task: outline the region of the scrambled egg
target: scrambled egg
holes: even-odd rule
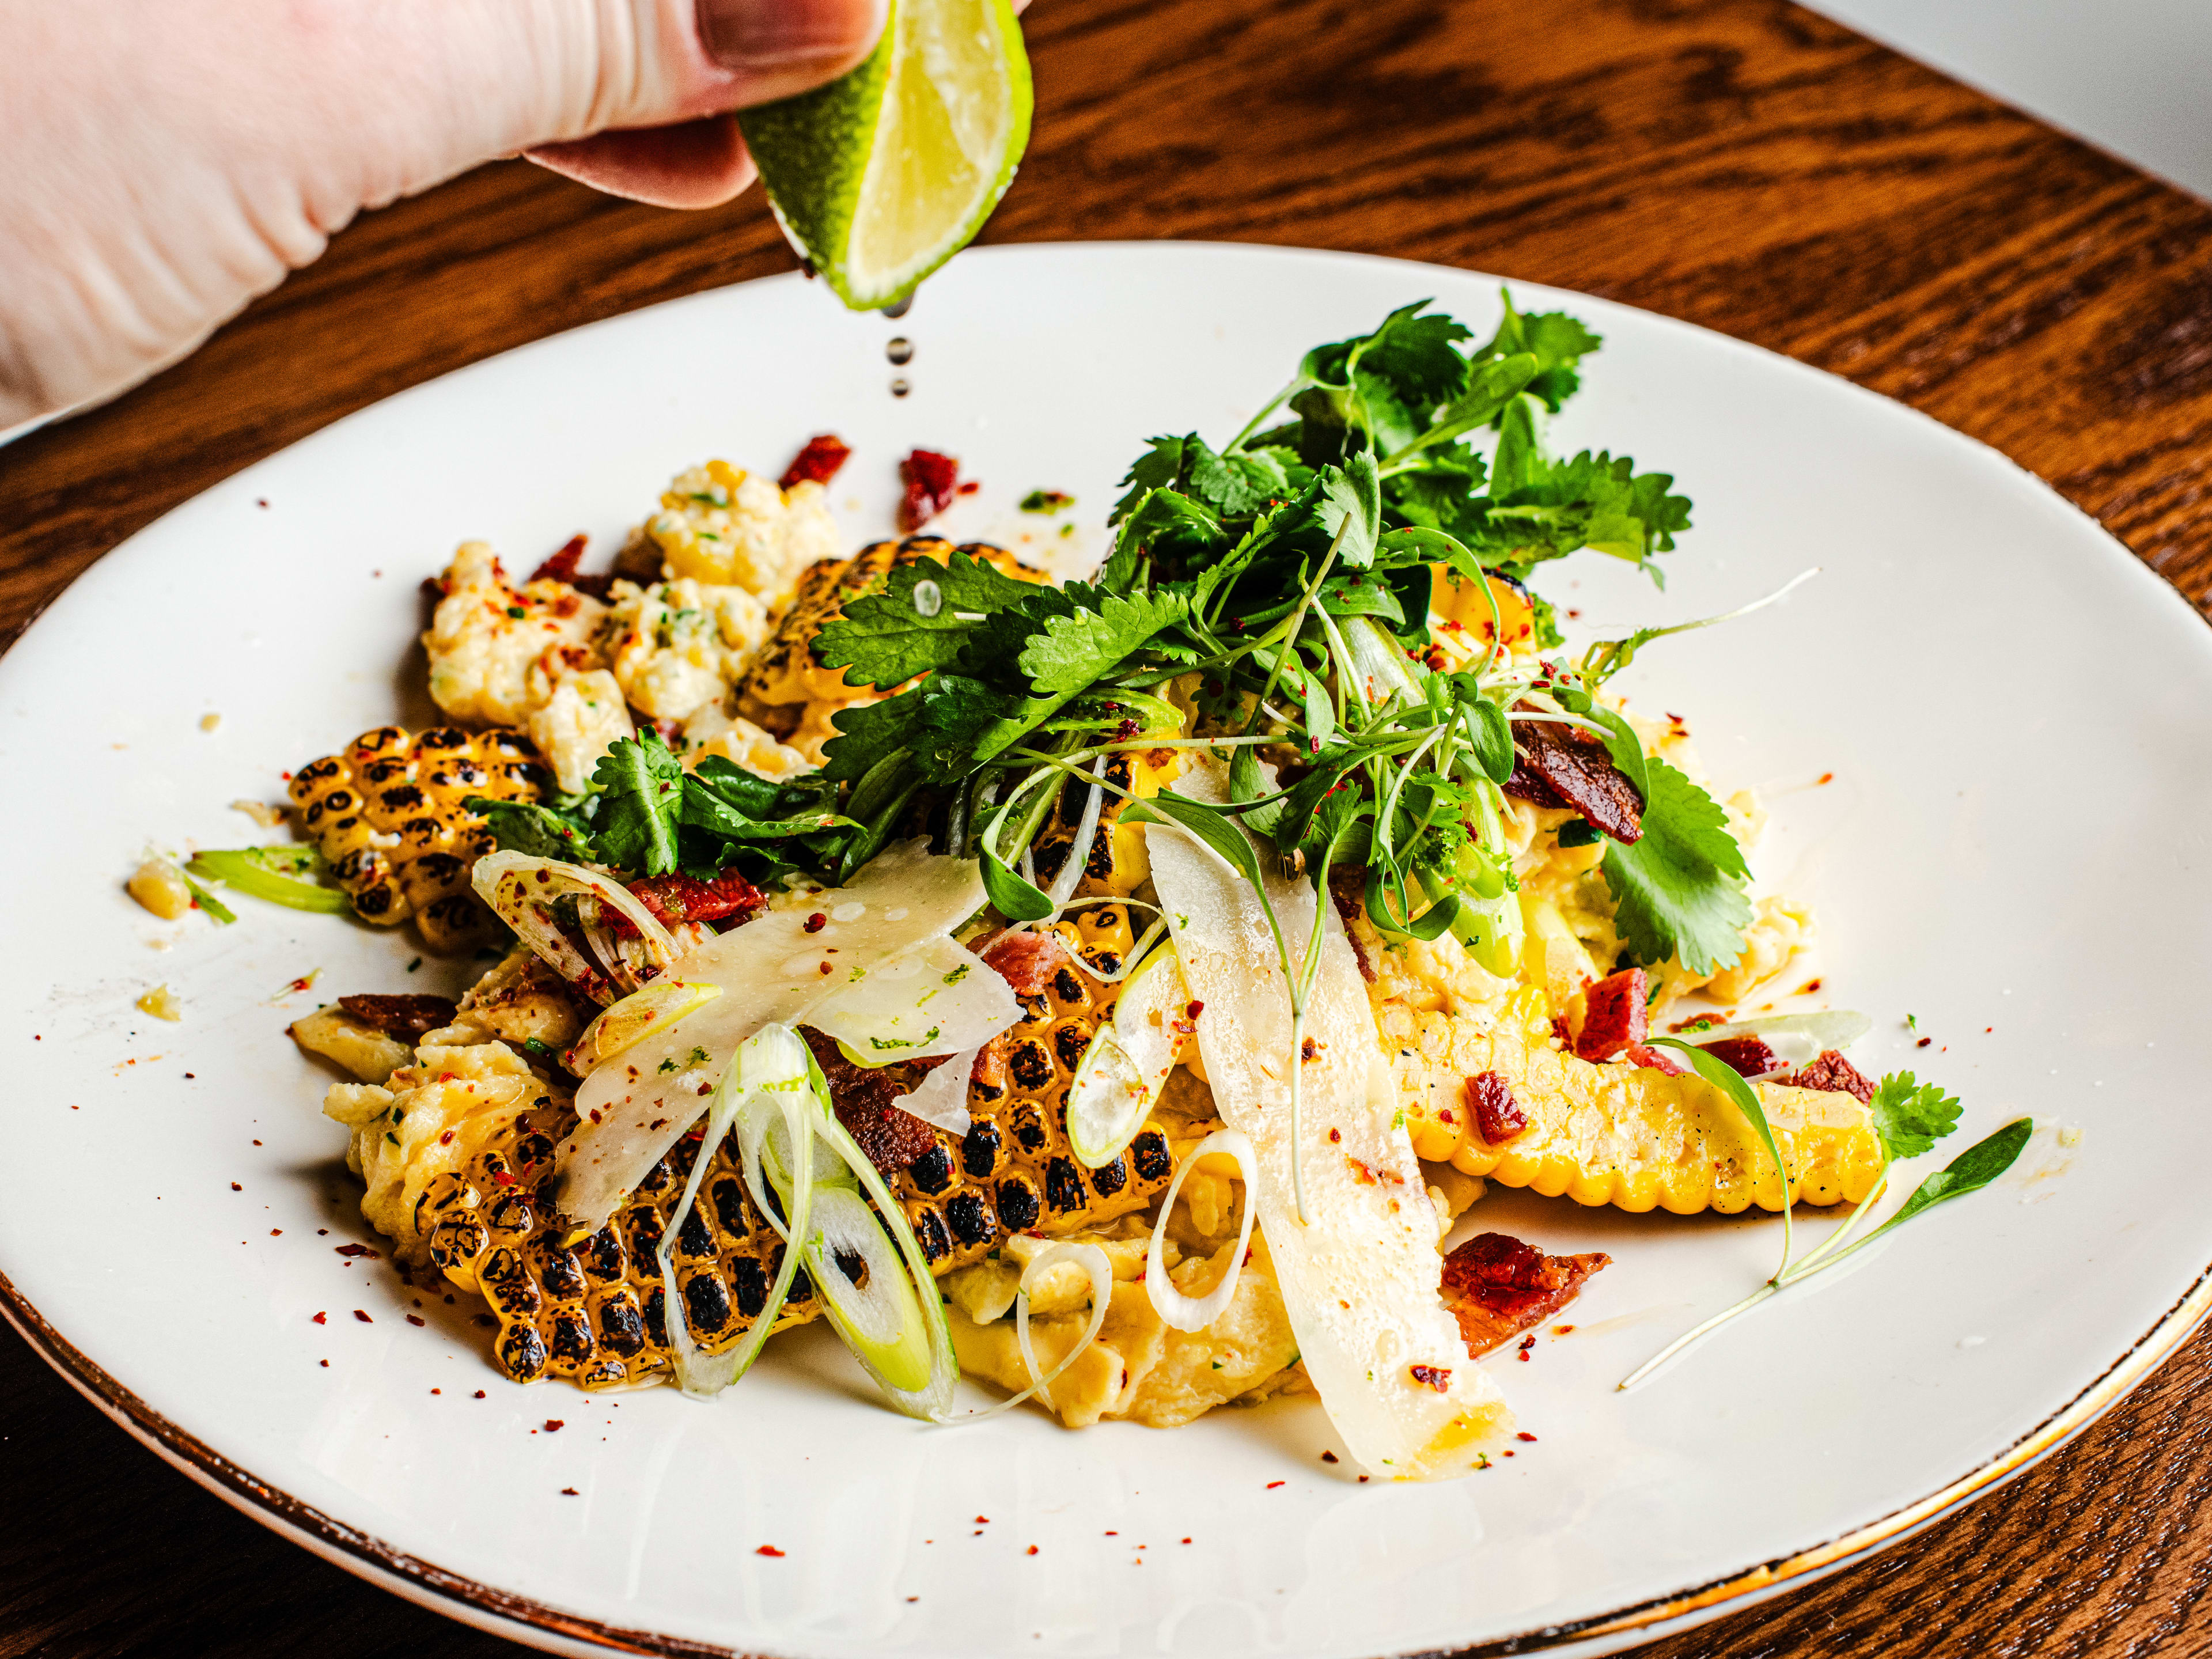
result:
[[[1149,1227],[1143,1216],[1129,1216],[1107,1228],[1068,1236],[1071,1242],[1097,1243],[1108,1253],[1115,1280],[1100,1335],[1050,1387],[1050,1405],[1067,1427],[1084,1427],[1103,1419],[1124,1419],[1154,1427],[1177,1427],[1218,1405],[1296,1390],[1304,1385],[1297,1348],[1264,1241],[1256,1231],[1230,1307],[1203,1331],[1180,1333],[1161,1321],[1143,1284]],[[955,1350],[963,1371],[1017,1392],[1030,1381],[1008,1310],[1023,1267],[1047,1242],[1017,1234],[998,1258],[947,1275],[943,1281]],[[1041,1371],[1049,1372],[1080,1339],[1091,1318],[1091,1282],[1073,1263],[1062,1262],[1046,1272],[1031,1298],[1030,1340]],[[1217,1282],[1237,1244],[1234,1231],[1211,1250],[1186,1231],[1195,1249],[1188,1255],[1172,1239],[1165,1243],[1170,1279],[1186,1293],[1200,1294]]]
[[[393,1240],[398,1259],[416,1266],[427,1260],[428,1240],[416,1230],[415,1212],[424,1190],[437,1176],[462,1169],[485,1139],[526,1111],[549,1103],[553,1097],[521,1058],[503,1042],[466,1040],[476,1034],[464,1025],[429,1033],[410,1064],[392,1071],[384,1085],[335,1083],[326,1093],[324,1113],[352,1131],[347,1155],[348,1166],[366,1181],[362,1212],[374,1228]]]
[[[576,793],[586,788],[599,758],[615,741],[636,736],[622,688],[614,674],[603,667],[572,674],[556,683],[544,703],[530,714],[526,730],[553,771],[557,786],[563,793]]]
[[[645,523],[645,532],[661,551],[670,575],[713,585],[738,585],[760,596],[780,599],[793,587],[800,572],[815,561],[844,556],[822,485],[803,481],[786,492],[773,481],[716,459],[679,474],[661,498],[662,510]]]
[[[617,583],[603,645],[615,678],[629,703],[653,719],[683,720],[702,708],[724,703],[771,629],[767,605],[743,586],[707,584],[681,577],[643,588],[627,582]]]
[[[429,654],[431,695],[442,711],[459,722],[520,728],[549,699],[556,683],[569,673],[605,666],[595,641],[607,611],[599,602],[566,584],[547,579],[513,587],[488,544],[472,541],[459,547],[444,577],[445,592],[423,641]]]

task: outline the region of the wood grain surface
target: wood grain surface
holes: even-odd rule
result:
[[[1038,88],[1035,143],[986,240],[1218,238],[1351,249],[1463,264],[1599,294],[1698,322],[1848,376],[1995,446],[2066,493],[2203,607],[2212,578],[2212,208],[1780,0],[1041,0],[1027,19]],[[758,196],[690,216],[617,203],[511,161],[368,217],[188,361],[113,404],[0,450],[0,641],[10,638],[78,571],[132,531],[226,475],[352,410],[494,351],[653,301],[791,266]],[[2179,1655],[2212,1652],[2212,1415],[2193,1407],[2212,1373],[2212,1334],[2202,1333],[2131,1401],[2049,1463],[1875,1559],[1651,1650],[1663,1656]],[[235,1514],[137,1448],[6,1334],[0,1353],[0,1655],[273,1654],[453,1659],[512,1650],[348,1577]]]

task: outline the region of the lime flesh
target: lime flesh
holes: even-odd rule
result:
[[[1030,129],[1031,85],[1019,29],[1008,0],[894,0],[883,39],[866,61],[835,82],[801,96],[740,113],[739,122],[779,220],[795,248],[851,308],[875,309],[895,304],[975,236],[1012,180]]]

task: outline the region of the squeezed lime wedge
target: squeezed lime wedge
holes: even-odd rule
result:
[[[882,40],[866,60],[840,79],[806,94],[740,112],[739,123],[779,221],[795,249],[851,307],[860,311],[894,306],[975,235],[1009,185],[1027,143],[1031,117],[1031,81],[1020,31],[1009,0],[894,0]]]

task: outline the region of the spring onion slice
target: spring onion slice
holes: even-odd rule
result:
[[[678,945],[663,924],[618,882],[590,867],[505,849],[483,857],[475,866],[471,879],[477,892],[532,950],[571,981],[588,984],[605,977],[578,952],[553,921],[550,907],[560,897],[573,895],[594,900],[620,915],[635,927],[659,966],[665,968],[678,956]]]
[[[1190,999],[1173,945],[1154,951],[1127,980],[1110,1020],[1101,1024],[1079,1065],[1067,1097],[1066,1121],[1071,1146],[1079,1162],[1094,1170],[1112,1163],[1135,1136],[1157,1102],[1194,1029],[1185,1012]]]
[[[1247,1255],[1256,1212],[1253,1176],[1257,1158],[1251,1140],[1242,1132],[1223,1128],[1208,1134],[1183,1161],[1162,1201],[1147,1256],[1146,1286],[1155,1311],[1172,1328],[1188,1333],[1206,1328],[1227,1309],[1234,1295]],[[1221,1278],[1206,1295],[1194,1298],[1176,1287],[1168,1275],[1164,1253],[1166,1227],[1184,1179],[1200,1159],[1216,1151],[1235,1158],[1245,1190],[1237,1246]]]
[[[824,1180],[815,1187],[811,1214],[814,1235],[805,1249],[807,1267],[833,1328],[886,1392],[912,1395],[927,1390],[933,1362],[923,1306],[892,1243],[854,1183]]]
[[[1046,894],[1053,902],[1054,916],[1066,908],[1087,865],[1090,851],[1100,814],[1104,789],[1097,780],[1103,761],[1094,763],[1084,805],[1068,852]]]
[[[874,1208],[871,1224],[889,1234],[898,1248],[899,1261],[885,1261],[886,1276],[896,1277],[900,1263],[919,1322],[918,1342],[926,1346],[926,1362],[910,1347],[905,1327],[891,1346],[878,1345],[866,1334],[848,1336],[836,1299],[824,1287],[843,1273],[814,1269],[814,1281],[835,1327],[895,1407],[906,1414],[932,1421],[947,1421],[958,1372],[943,1304],[928,1263],[901,1206],[881,1175],[833,1113],[828,1085],[810,1052],[806,1058],[815,1091],[816,1134],[842,1162]]]
[[[775,1127],[784,1131],[780,1170],[786,1181],[780,1196],[791,1230],[806,1236],[813,1191],[814,1121],[827,1111],[825,1086],[817,1098],[817,1075],[804,1042],[787,1026],[769,1025],[741,1046],[725,1072],[708,1111],[704,1138],[683,1195],[670,1217],[658,1250],[668,1334],[679,1382],[687,1396],[708,1398],[741,1377],[757,1357],[781,1315],[798,1270],[800,1251],[787,1249],[767,1301],[742,1340],[720,1356],[703,1356],[690,1335],[672,1253],[714,1155],[734,1120],[738,1125],[748,1188],[754,1205],[775,1224],[776,1211],[761,1176],[759,1150]]]
[[[1873,1020],[1857,1011],[1838,1010],[1761,1017],[1698,1029],[1682,1029],[1679,1035],[1699,1046],[1736,1037],[1757,1036],[1766,1042],[1779,1060],[1799,1065],[1829,1049],[1842,1050],[1872,1030]]]
[[[1052,1404],[1048,1387],[1082,1356],[1097,1339],[1109,1311],[1113,1285],[1111,1261],[1097,1244],[1060,1241],[1044,1246],[1024,1267],[1017,1292],[1015,1311],[1018,1343],[1030,1379],[1030,1388],[988,1407],[946,1421],[950,1425],[977,1422],[1013,1409],[1035,1395]],[[1036,1283],[1044,1271],[1063,1261],[1073,1261],[1083,1267],[1090,1278],[1092,1295],[1091,1317],[1081,1339],[1047,1372],[1039,1372],[1030,1331],[1030,1304]]]
[[[343,914],[350,908],[350,899],[343,890],[283,873],[272,866],[281,865],[302,872],[324,868],[320,855],[312,848],[244,848],[198,853],[184,867],[202,880],[217,881],[254,897],[295,909],[319,914]]]
[[[580,1078],[598,1065],[617,1055],[684,1018],[724,992],[717,984],[660,978],[604,1009],[562,1055],[562,1064]]]

